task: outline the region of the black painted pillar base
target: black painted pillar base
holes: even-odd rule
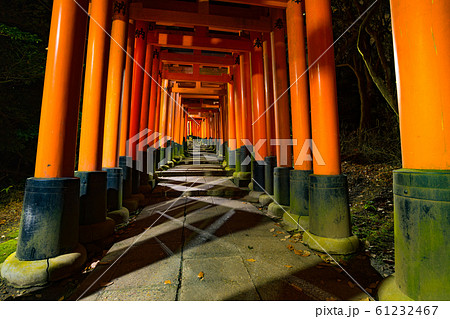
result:
[[[75,250],[78,244],[79,220],[80,184],[79,178],[28,178],[26,182],[25,190],[18,242],[16,254],[16,258],[22,261],[30,261],[50,258],[69,253]]]
[[[311,174],[309,177],[310,190],[309,195],[309,231],[305,232],[304,237],[304,241],[310,248],[332,254],[350,254],[357,250],[359,243],[358,238],[351,233],[351,224],[349,207],[348,202],[348,192],[347,179],[345,175],[319,175]]]
[[[123,180],[122,169],[118,167],[114,168],[103,168],[103,170],[107,172],[107,210],[110,211],[120,210],[122,208],[123,190]]]
[[[434,170],[400,169],[393,172],[394,180],[394,223],[395,245],[395,275],[385,279],[378,289],[378,300],[415,300],[420,301],[449,300],[450,296],[450,270],[448,266],[450,262],[450,244],[449,240],[450,226],[450,170]]]
[[[292,215],[301,216],[309,216],[309,177],[314,171],[291,170],[290,175],[290,211]]]
[[[276,156],[269,156],[265,158],[266,165],[264,167],[264,172],[265,180],[264,178],[265,184],[265,188],[266,192],[270,195],[274,195],[274,183],[273,185],[274,177],[274,168],[275,168],[277,164],[277,160]]]
[[[106,218],[107,208],[107,172],[103,171],[98,171],[84,172],[76,171],[74,175],[80,179],[80,202],[79,225],[89,225],[104,222]]]
[[[293,169],[289,167],[274,167],[274,199],[276,204],[287,206],[290,204],[290,171]]]
[[[132,191],[132,157],[122,156],[120,157],[119,158],[119,167],[122,168],[123,186],[122,191],[123,189],[123,199],[127,199],[131,197]]]
[[[137,194],[139,193],[140,179],[140,173],[138,169],[138,164],[136,160],[132,160],[132,194]]]
[[[240,149],[239,155],[240,167],[240,171],[243,172],[251,172],[251,154],[249,150],[246,146],[241,146]]]
[[[253,176],[252,180],[253,184],[253,190],[259,192],[264,192],[265,190],[265,169],[266,163],[263,161],[256,161],[256,159],[253,163]]]

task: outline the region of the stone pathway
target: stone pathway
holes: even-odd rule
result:
[[[235,186],[217,163],[196,165],[179,165],[163,173],[158,185],[152,194],[156,204],[148,206],[142,211],[87,278],[72,295],[71,300],[282,300],[359,300],[367,297],[340,268],[324,263],[320,257],[312,252],[308,257],[299,255],[299,251],[310,251],[301,242],[301,238],[293,238],[275,221],[266,216],[261,210],[244,199],[248,192]],[[361,255],[345,266],[346,270],[365,288],[380,279],[378,274],[370,268],[368,259]],[[218,172],[214,177],[210,172]],[[215,156],[211,162],[218,160]]]

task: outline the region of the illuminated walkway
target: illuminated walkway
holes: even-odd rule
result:
[[[349,279],[340,268],[323,263],[322,259],[313,253],[309,257],[298,255],[301,249],[306,256],[308,248],[301,243],[301,238],[289,236],[279,223],[264,215],[259,209],[241,197],[249,192],[243,192],[233,184],[227,176],[204,176],[209,173],[218,171],[217,164],[205,164],[199,165],[179,165],[165,172],[170,175],[175,172],[177,176],[162,177],[152,196],[159,202],[146,207],[113,246],[87,279],[81,285],[71,299],[92,300],[291,300],[362,299],[366,297],[358,287],[348,283]],[[381,279],[368,265],[368,259],[356,258],[352,264],[345,267],[366,288],[372,283]],[[207,196],[209,192],[226,190],[226,197]],[[195,177],[187,173],[197,172]]]

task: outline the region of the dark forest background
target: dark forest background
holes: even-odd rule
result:
[[[332,0],[334,38],[338,39],[343,33],[366,9],[371,8],[336,42],[335,49],[341,134],[342,160],[358,163],[393,163],[397,165],[400,161],[400,148],[398,128],[398,115],[390,18],[389,0],[363,0]],[[1,0],[0,23],[0,189],[3,196],[11,186],[23,184],[26,178],[33,175],[37,141],[47,46],[52,4],[52,0]]]

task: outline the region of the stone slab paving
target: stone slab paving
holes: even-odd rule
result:
[[[193,188],[203,190],[211,186],[237,187],[229,180],[216,176],[174,176],[161,179],[159,187],[171,188],[179,192],[179,197],[163,200],[147,207],[138,215],[125,236],[115,243],[94,270],[78,288],[71,299],[90,300],[184,300],[339,300],[360,299],[365,297],[359,288],[348,283],[349,277],[339,268],[323,264],[322,259],[313,253],[306,257],[295,254],[294,250],[310,251],[298,240],[294,240],[276,221],[269,218],[244,198],[236,199],[212,196],[189,196]],[[366,287],[377,279],[377,274],[369,269],[362,257],[345,267]]]

